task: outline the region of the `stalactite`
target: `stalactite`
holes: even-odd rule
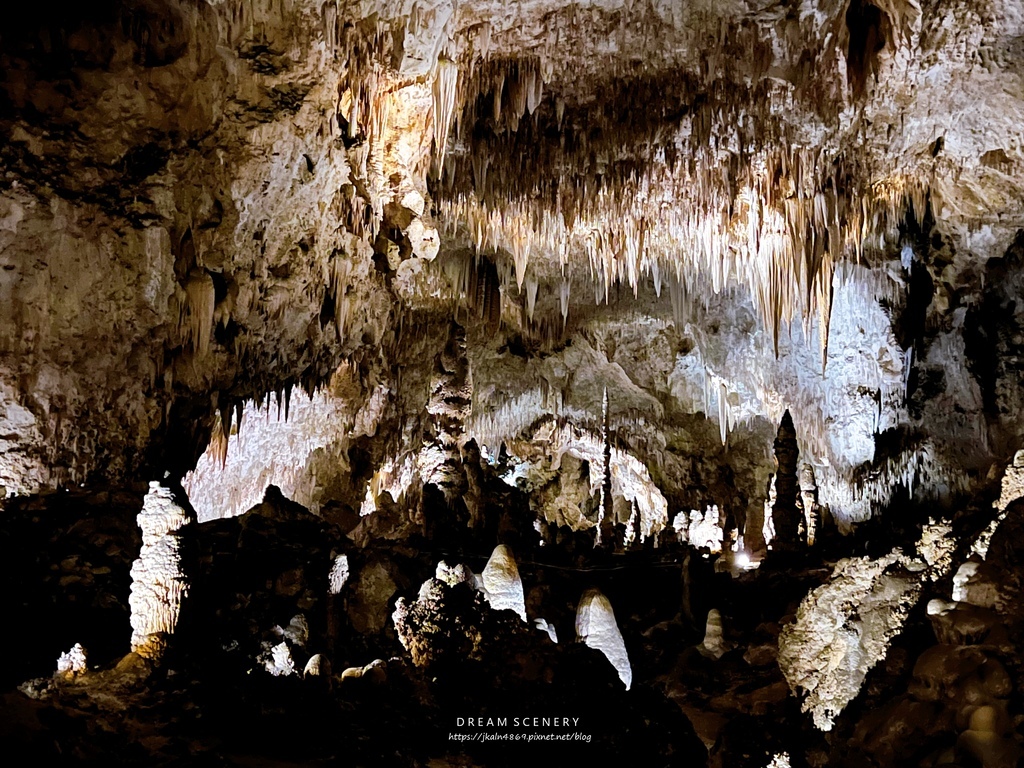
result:
[[[198,355],[203,356],[208,352],[212,333],[215,304],[215,287],[211,276],[206,270],[192,272],[184,288],[186,300],[182,306],[179,321],[179,332]]]
[[[663,275],[678,279],[673,305],[679,310],[696,277],[700,293],[723,291],[734,285],[746,285],[775,345],[781,330],[797,317],[817,318],[823,366],[828,354],[833,267],[845,258],[860,258],[866,243],[895,228],[909,200],[923,200],[928,186],[896,175],[884,184],[865,185],[847,164],[828,156],[822,148],[793,148],[785,135],[767,135],[722,162],[713,146],[717,137],[731,136],[749,115],[742,104],[720,93],[724,105],[711,116],[702,108],[694,118],[702,121],[685,141],[692,153],[692,162],[668,161],[663,147],[650,142],[650,157],[637,159],[645,171],[621,176],[594,171],[607,154],[588,147],[585,133],[571,153],[545,146],[530,148],[514,134],[502,133],[471,141],[468,158],[492,157],[489,175],[509,182],[500,199],[489,194],[491,181],[471,191],[483,174],[469,169],[470,160],[454,160],[456,166],[466,165],[465,193],[439,199],[444,218],[465,223],[480,247],[511,251],[521,284],[531,249],[558,254],[561,261],[577,253],[587,261],[600,288],[598,301],[607,300],[611,287],[621,281],[637,292],[639,282],[651,276],[659,293]],[[523,116],[527,97],[542,80],[534,63],[522,61],[515,64],[494,62],[480,69],[466,89],[468,105],[476,93],[491,93],[495,108],[501,104],[502,83],[507,83],[507,114]],[[558,167],[560,172],[546,179],[522,173],[518,157],[531,150],[540,152],[535,167]],[[607,143],[618,141],[615,125],[607,125]],[[557,123],[561,125],[566,103],[556,101]],[[487,117],[496,124],[501,114],[496,110]]]
[[[534,314],[539,286],[539,284],[536,279],[527,280],[526,290],[527,315],[531,323],[534,318]]]
[[[226,466],[228,451],[230,428],[230,416],[226,430],[224,424],[222,414],[218,411],[215,415],[214,425],[211,433],[209,445],[207,449],[216,462],[223,468]]]
[[[433,101],[435,153],[438,159],[438,168],[444,168],[448,137],[451,131],[457,100],[458,89],[459,67],[455,62],[445,59],[440,59],[437,64],[432,90]]]

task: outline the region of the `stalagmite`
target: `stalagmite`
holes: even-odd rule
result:
[[[591,588],[584,593],[577,608],[576,621],[577,637],[590,647],[602,652],[616,670],[627,690],[631,687],[632,672],[624,642],[618,627],[611,604],[599,590]]]
[[[815,546],[821,519],[821,512],[818,503],[818,491],[813,468],[809,463],[804,462],[801,467],[799,478],[801,506],[803,513],[803,523],[804,533],[803,537],[809,547]]]
[[[181,549],[182,530],[193,521],[192,517],[176,500],[171,490],[153,480],[137,520],[142,532],[142,548],[131,569],[132,584],[129,600],[132,627],[131,650],[143,657],[159,659],[176,627],[182,604],[188,592],[188,580],[182,568]]]
[[[725,643],[723,635],[723,626],[721,613],[716,609],[711,609],[707,616],[705,637],[699,647],[700,653],[718,660],[728,649]]]
[[[437,436],[431,445],[425,446],[419,457],[420,473],[424,481],[438,487],[450,502],[464,489],[466,479],[462,464],[461,449],[465,441],[465,425],[472,411],[472,380],[466,353],[466,334],[463,326],[452,323],[446,347],[436,360],[427,411],[432,416]]]
[[[295,664],[287,643],[283,641],[282,642],[270,648],[268,652],[264,654],[262,658],[265,670],[274,677],[290,676],[296,674]]]
[[[72,680],[83,674],[87,671],[87,660],[86,651],[80,643],[76,643],[68,652],[61,654],[57,661],[56,675],[67,680]]]
[[[793,422],[788,409],[783,416],[774,445],[777,468],[775,479],[776,498],[772,510],[772,519],[774,530],[773,549],[787,551],[799,549],[801,544],[800,530],[803,516],[799,508],[798,459],[799,454]]]
[[[607,388],[603,391],[602,406],[602,451],[601,462],[602,468],[599,513],[596,544],[612,543],[615,522],[613,510],[611,458],[612,454],[609,412],[609,398]]]
[[[689,514],[688,534],[687,539],[693,548],[706,549],[713,554],[721,553],[724,540],[724,530],[719,507],[715,505],[709,505],[703,513],[693,509]]]
[[[481,575],[486,595],[494,610],[514,610],[525,622],[527,618],[523,586],[514,557],[510,549],[504,545],[498,545],[493,551]]]
[[[302,676],[306,678],[319,676],[323,674],[323,667],[325,666],[322,660],[321,654],[314,654],[308,659],[303,671]]]

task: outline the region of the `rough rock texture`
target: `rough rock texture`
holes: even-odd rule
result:
[[[444,349],[437,358],[426,410],[433,418],[436,434],[433,444],[425,445],[420,457],[420,471],[425,481],[438,487],[450,501],[465,490],[466,481],[462,463],[461,449],[465,439],[465,423],[471,413],[473,385],[466,354],[466,340],[465,329],[453,323]]]
[[[587,425],[600,416],[600,392],[608,390],[617,450],[667,470],[655,482],[691,509],[718,502],[728,516],[757,515],[764,461],[752,452],[730,460],[744,477],[735,499],[714,498],[715,478],[670,447],[698,443],[711,464],[709,434],[698,435],[680,417],[704,412],[735,443],[754,436],[747,419],[777,420],[786,406],[797,409],[802,450],[815,461],[820,498],[845,526],[890,500],[892,480],[910,485],[950,475],[925,489],[941,497],[957,490],[954,459],[977,465],[1014,444],[1016,326],[1013,240],[1024,200],[1014,182],[1019,105],[1013,50],[1022,14],[1016,5],[805,2],[795,14],[748,5],[520,4],[508,9],[491,3],[355,4],[205,2],[151,7],[140,0],[114,0],[64,15],[30,12],[4,36],[2,96],[5,176],[0,230],[4,296],[2,486],[17,494],[101,475],[117,478],[168,459],[176,475],[187,471],[210,431],[230,435],[237,404],[302,384],[311,392],[348,357],[374,385],[356,399],[415,385],[424,374],[393,376],[407,312],[462,316],[475,372],[501,349],[547,360],[539,409]],[[987,321],[975,322],[984,285],[1001,285]],[[540,380],[494,377],[521,398]],[[898,428],[906,439],[877,452],[873,436]],[[974,352],[984,347],[998,352],[995,369]],[[924,424],[936,437],[930,443],[912,432]],[[228,514],[246,503],[210,503]],[[520,398],[520,423],[534,408]]]
[[[324,79],[340,52],[333,26],[315,4],[173,3],[158,7],[136,2],[111,2],[51,15],[44,5],[18,18],[3,39],[4,168],[2,255],[3,265],[3,411],[8,425],[2,484],[18,493],[95,476],[121,477],[163,453],[183,469],[189,468],[193,431],[210,429],[211,405],[229,408],[238,395],[259,396],[288,382],[320,377],[346,345],[351,350],[365,331],[377,339],[381,314],[366,316],[375,288],[365,283],[369,250],[343,225],[352,215],[352,176],[335,115],[340,74]],[[318,322],[328,295],[336,308],[330,327]],[[157,445],[154,436],[181,441],[179,449]],[[200,425],[180,424],[183,413],[200,416]]]
[[[852,558],[837,563],[829,582],[815,590],[800,604],[795,623],[785,628],[779,637],[779,664],[793,692],[805,694],[803,709],[812,713],[816,727],[826,731],[831,730],[835,718],[858,693],[869,670],[883,658],[890,642],[900,631],[909,611],[919,596],[921,589],[919,576],[906,569],[914,564],[900,553],[893,553],[880,559]]]
[[[69,680],[83,674],[87,671],[87,657],[85,649],[78,642],[67,652],[61,654],[57,661],[56,673],[55,674]]]
[[[189,581],[182,564],[182,539],[186,534],[185,528],[194,522],[194,516],[180,505],[171,490],[153,480],[137,520],[142,533],[142,548],[131,569],[132,584],[130,598],[132,635],[131,650],[145,658],[158,659],[162,654],[170,636],[174,634],[183,603],[189,592]]]
[[[327,386],[310,395],[300,390],[286,390],[284,400],[273,407],[268,399],[263,407],[247,402],[235,415],[228,411],[225,422],[217,415],[211,445],[182,482],[200,521],[242,514],[260,502],[268,485],[275,485],[289,498],[319,514],[323,502],[339,497],[338,480],[351,471],[348,452],[355,441],[375,434],[388,394],[387,386],[381,385],[365,395],[360,385],[358,371],[344,363],[333,373]]]
[[[436,666],[442,667],[450,666],[460,660],[481,660],[500,651],[500,646],[516,635],[534,635],[514,616],[492,608],[482,593],[475,589],[471,572],[460,577],[434,578],[423,583],[414,602],[400,596],[396,604],[392,619],[402,645],[410,653],[414,665],[426,667]]]

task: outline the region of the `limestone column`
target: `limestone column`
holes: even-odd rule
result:
[[[132,629],[131,650],[141,656],[157,661],[165,650],[168,638],[174,633],[183,601],[188,591],[188,582],[182,568],[182,529],[194,521],[193,516],[178,503],[170,489],[155,481],[150,483],[150,488],[136,522],[142,530],[142,545],[139,556],[134,562],[131,569],[132,584],[129,599]]]

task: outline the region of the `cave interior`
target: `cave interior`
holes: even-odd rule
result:
[[[730,768],[1014,768],[1024,761],[1024,1],[1007,0],[36,0],[0,21],[0,565],[8,650],[0,670],[0,734],[16,765],[177,766],[516,766],[611,760],[625,765]]]

